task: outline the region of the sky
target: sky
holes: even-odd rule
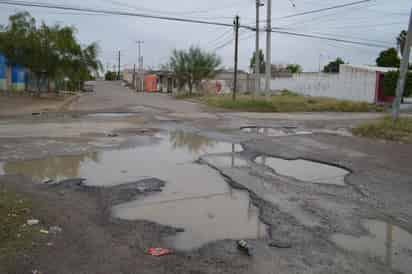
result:
[[[77,37],[83,45],[98,41],[101,49],[100,57],[104,66],[111,68],[117,63],[117,56],[120,49],[122,68],[131,68],[137,61],[137,40],[143,40],[144,67],[155,69],[167,62],[173,49],[186,49],[193,45],[209,51],[213,51],[222,58],[222,66],[233,69],[234,50],[233,29],[226,27],[202,25],[142,18],[108,15],[99,15],[76,12],[37,8],[28,8],[0,5],[0,24],[6,25],[9,16],[20,11],[29,11],[39,23],[43,21],[49,24],[71,25],[77,29]],[[386,45],[396,47],[396,38],[402,29],[407,29],[409,15],[412,5],[411,0],[374,0],[359,5],[291,18],[280,18],[292,14],[351,2],[355,0],[272,0],[272,26],[285,28],[300,33],[332,36],[352,40]],[[240,24],[253,26],[255,22],[255,0],[210,0],[206,1],[180,0],[173,1],[167,0],[73,0],[69,1],[55,0],[25,0],[29,2],[39,2],[89,8],[94,8],[162,15],[220,22],[231,24],[235,15],[240,15]],[[272,38],[272,64],[296,63],[301,65],[305,71],[316,71],[338,56],[351,64],[374,65],[377,57],[382,48],[369,47],[273,33]],[[255,46],[255,37],[252,31],[243,29],[240,31],[239,52],[239,68],[247,71]],[[266,5],[260,9],[263,29],[266,19]],[[266,33],[261,33],[261,48],[265,51]],[[226,47],[220,47],[227,43]]]

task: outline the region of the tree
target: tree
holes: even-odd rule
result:
[[[379,66],[384,67],[399,67],[400,65],[400,58],[399,58],[397,50],[394,48],[390,48],[381,52],[380,52],[379,56],[376,60],[376,64]]]
[[[50,26],[46,25],[44,22],[37,28],[35,20],[29,13],[25,12],[9,16],[9,22],[7,26],[1,28],[0,39],[0,52],[4,53],[10,65],[18,64],[26,67],[36,76],[39,90],[40,90],[40,79],[45,76],[49,82],[50,89],[50,80],[59,81],[66,78],[77,88],[81,87],[85,81],[91,78],[92,73],[96,72],[101,68],[101,64],[98,60],[98,47],[95,42],[83,48],[76,39],[75,34],[76,30],[71,27],[63,27],[57,24]]]
[[[107,71],[105,75],[105,80],[108,81],[113,81],[117,79],[117,72],[109,71]]]
[[[260,73],[265,73],[266,65],[263,51],[260,48],[259,53],[259,63]],[[255,67],[256,51],[255,51],[252,56],[250,62],[250,70],[253,72],[251,73],[255,73]]]
[[[175,49],[173,52],[168,65],[175,74],[178,80],[180,88],[184,87],[187,84],[189,88],[189,93],[192,93],[193,87],[197,87],[203,79],[212,78],[215,74],[216,69],[221,65],[221,59],[215,54],[206,52],[197,47],[191,47],[187,50],[179,50]]]
[[[404,49],[406,42],[407,32],[406,30],[402,30],[396,39],[398,50],[401,56],[403,56]]]
[[[302,71],[302,67],[298,64],[288,64],[290,65],[286,65],[288,66],[286,67],[289,72],[293,74],[297,73],[301,73]]]
[[[345,62],[339,56],[337,59],[331,62],[327,65],[324,67],[323,72],[328,73],[339,73],[339,68],[341,64],[345,64]]]

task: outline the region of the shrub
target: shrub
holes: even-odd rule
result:
[[[384,74],[383,81],[382,86],[383,84],[383,89],[385,96],[395,96],[396,94],[396,89],[399,76],[399,71],[389,71]],[[408,97],[412,95],[412,72],[408,72],[405,87],[404,97]]]

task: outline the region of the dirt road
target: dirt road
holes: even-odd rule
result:
[[[190,102],[177,100],[162,94],[137,94],[115,83],[98,82],[95,93],[86,94],[70,105],[66,112],[49,113],[37,116],[27,115],[5,118],[0,121],[0,191],[15,191],[32,203],[28,204],[25,219],[38,219],[40,224],[28,227],[22,223],[18,225],[33,232],[28,236],[19,231],[14,241],[27,239],[18,250],[0,248],[0,273],[246,273],[412,273],[412,172],[410,168],[412,145],[373,141],[351,136],[347,129],[361,121],[375,118],[376,114],[252,114],[217,112]],[[173,254],[159,258],[149,256],[149,247],[164,247],[172,249]],[[250,257],[237,248],[236,240],[245,239],[252,249]],[[7,212],[7,221],[17,213]],[[61,230],[52,232],[57,225]]]

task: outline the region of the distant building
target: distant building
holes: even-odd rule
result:
[[[26,68],[19,65],[15,65],[9,66],[6,57],[2,54],[0,54],[0,91],[22,91],[26,90],[26,83],[27,73]]]

